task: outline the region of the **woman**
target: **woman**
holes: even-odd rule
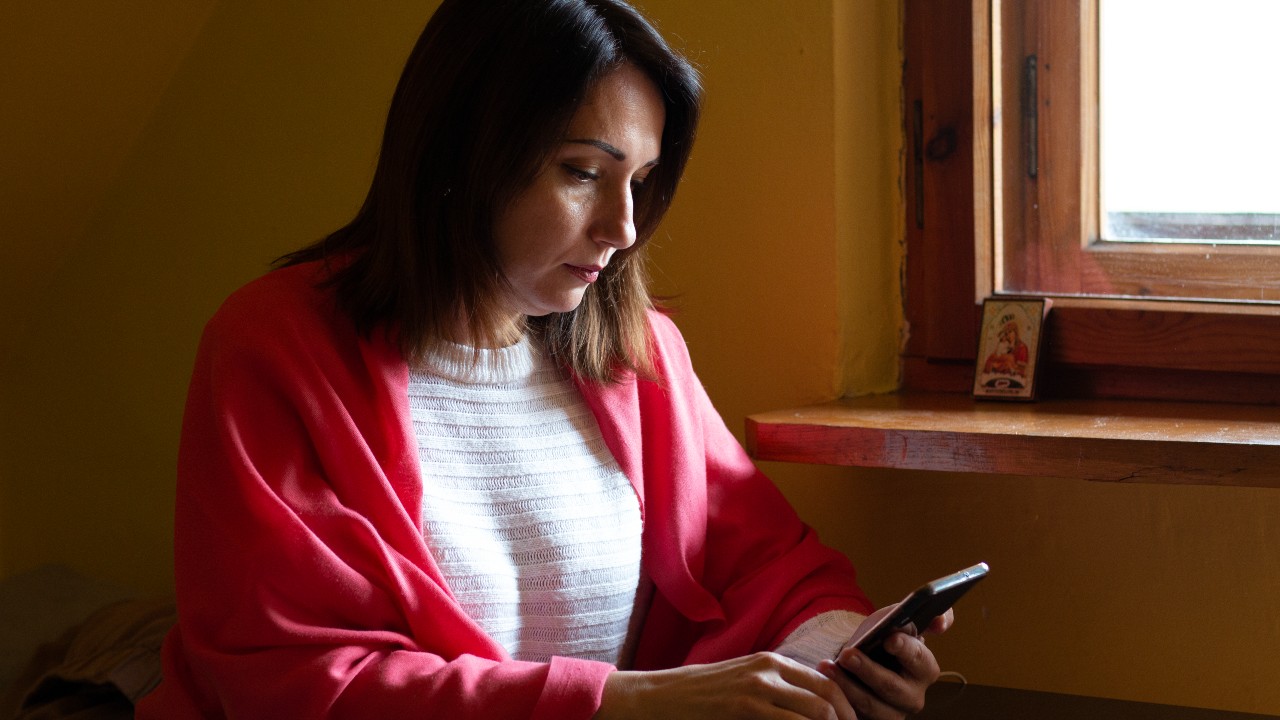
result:
[[[164,682],[139,706],[138,717],[438,717],[459,718],[794,717],[893,718],[918,709],[939,668],[921,641],[901,635],[890,644],[904,667],[900,674],[869,662],[840,645],[871,610],[846,559],[821,545],[750,462],[710,405],[673,323],[654,312],[644,283],[643,248],[673,197],[693,140],[701,95],[696,73],[622,0],[445,0],[416,45],[393,98],[378,166],[367,199],[353,222],[231,296],[206,328],[191,383],[180,454],[176,525],[178,624],[166,641]]]

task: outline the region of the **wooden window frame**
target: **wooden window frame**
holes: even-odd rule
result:
[[[992,32],[989,0],[904,0],[904,123],[907,134],[905,303],[908,337],[902,352],[904,390],[967,392],[971,385],[981,299],[996,292],[996,279],[1005,266],[992,240],[1006,221],[994,197],[994,163],[1007,161],[993,145],[989,55]],[[1047,332],[1041,391],[1046,396],[1138,398],[1280,404],[1280,309],[1273,305],[1082,298],[1066,293],[1056,297]],[[1089,209],[1058,208],[1061,216],[1089,217]]]
[[[1243,302],[1280,300],[1280,247],[1252,244],[1114,242],[1101,236],[1097,43],[1098,0],[993,0],[991,39],[1001,62],[1000,81],[995,91],[994,155],[993,201],[1000,227],[994,282],[994,292],[1146,298],[1199,299]]]

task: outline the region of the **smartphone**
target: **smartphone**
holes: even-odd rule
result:
[[[884,649],[883,644],[895,631],[903,631],[913,635],[923,632],[936,617],[942,614],[979,581],[985,577],[989,569],[987,563],[979,563],[973,566],[930,582],[918,588],[901,601],[896,608],[864,631],[860,629],[853,640],[855,646],[876,662],[894,671],[900,671],[901,667],[894,656]]]

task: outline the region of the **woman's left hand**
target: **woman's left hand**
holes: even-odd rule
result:
[[[842,649],[834,661],[829,660],[821,662],[817,669],[839,685],[855,710],[860,720],[898,720],[921,711],[925,704],[925,690],[938,679],[940,669],[936,659],[925,643],[924,638],[897,631],[885,643],[885,649],[895,657],[901,666],[900,672],[895,672],[869,659],[865,654],[849,645]],[[955,615],[949,610],[932,622],[925,632],[935,634],[943,632],[951,626]],[[890,608],[883,608],[865,621],[871,623]]]

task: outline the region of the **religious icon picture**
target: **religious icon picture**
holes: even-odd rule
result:
[[[1051,303],[1046,299],[989,299],[984,300],[973,388],[975,398],[1034,400],[1036,371],[1040,353],[1043,325]]]

